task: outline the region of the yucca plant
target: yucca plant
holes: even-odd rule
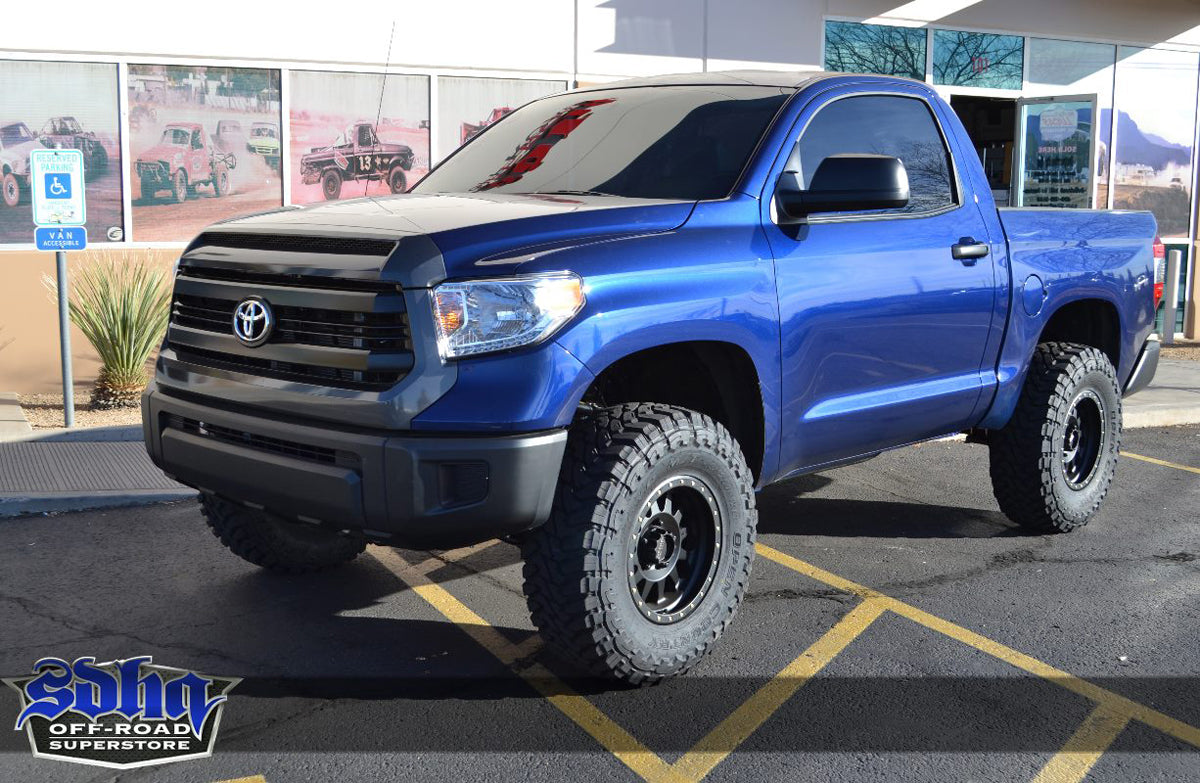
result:
[[[71,320],[83,333],[100,357],[102,366],[93,391],[92,405],[97,408],[136,407],[148,379],[145,366],[150,355],[160,343],[167,327],[170,309],[171,281],[167,270],[152,262],[150,253],[129,250],[117,251],[104,250],[71,270],[69,312]],[[43,283],[57,297],[56,280],[44,275]]]

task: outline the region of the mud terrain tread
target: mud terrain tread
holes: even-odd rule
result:
[[[332,531],[303,528],[299,524],[270,519],[262,512],[236,505],[203,492],[199,498],[202,513],[215,536],[236,555],[253,564],[279,573],[298,574],[313,573],[341,565],[352,560],[365,550],[366,539],[342,535]]]
[[[701,414],[665,404],[633,403],[579,414],[571,429],[557,487],[554,508],[544,527],[523,538],[524,590],[533,622],[551,647],[595,676],[620,679],[630,684],[649,684],[685,672],[701,659],[732,621],[749,581],[753,559],[756,517],[752,474],[736,441],[722,425]],[[640,474],[680,446],[701,446],[720,456],[736,480],[747,521],[742,529],[748,555],[743,558],[732,600],[725,602],[722,620],[690,648],[656,656],[650,669],[636,667],[621,647],[621,617],[600,590],[603,578],[625,578],[613,571],[601,558],[603,541],[619,531],[609,520],[609,508],[638,484]],[[714,590],[711,601],[721,594]]]
[[[990,472],[994,494],[1004,515],[1026,528],[1043,532],[1068,532],[1085,524],[1100,506],[1112,482],[1113,470],[1104,471],[1098,478],[1102,483],[1082,519],[1066,515],[1054,492],[1056,479],[1052,469],[1059,456],[1053,446],[1054,433],[1067,413],[1073,391],[1085,375],[1099,370],[1116,391],[1118,421],[1120,413],[1119,385],[1112,365],[1107,356],[1097,348],[1076,343],[1048,342],[1036,346],[1024,386],[1012,418],[1005,427],[991,433],[989,454]],[[1118,425],[1107,449],[1114,455],[1119,452],[1121,432]]]

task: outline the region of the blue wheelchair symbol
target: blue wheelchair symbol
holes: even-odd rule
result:
[[[72,195],[71,177],[69,175],[57,173],[45,173],[44,179],[46,199],[70,199]]]

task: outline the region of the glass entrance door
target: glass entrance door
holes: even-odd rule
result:
[[[1016,206],[1074,208],[1092,208],[1096,202],[1096,167],[1098,159],[1094,130],[1097,119],[1095,94],[1087,95],[1028,98],[1018,100],[1015,160],[1017,171],[1012,181],[1010,203]]]

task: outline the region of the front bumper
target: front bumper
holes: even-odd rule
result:
[[[567,435],[562,429],[512,435],[473,436],[400,434],[378,431],[352,431],[266,418],[220,407],[201,398],[181,398],[152,389],[143,396],[143,422],[147,448],[154,463],[181,483],[293,520],[358,531],[379,542],[421,548],[450,548],[527,530],[543,523],[549,514]]]
[[[1151,335],[1145,342],[1135,363],[1134,368],[1124,388],[1123,396],[1129,396],[1143,389],[1150,384],[1156,372],[1160,351],[1160,338],[1156,335]]]

